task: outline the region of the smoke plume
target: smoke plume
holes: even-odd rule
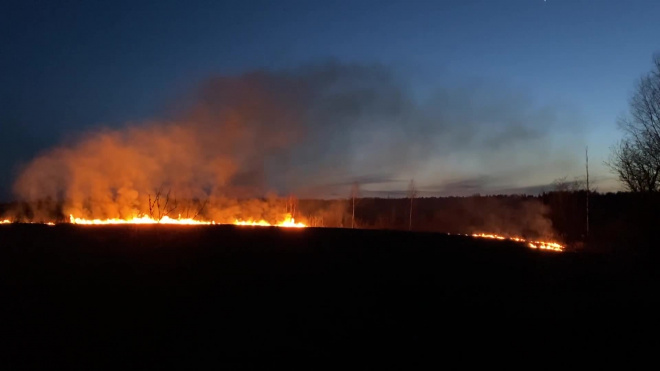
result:
[[[165,120],[129,124],[121,128],[109,128],[84,134],[71,143],[45,151],[24,167],[14,185],[15,194],[20,200],[41,206],[33,208],[32,213],[53,212],[56,204],[60,214],[89,218],[126,218],[148,213],[157,197],[177,214],[200,215],[221,222],[238,218],[275,220],[284,208],[274,195],[293,193],[305,196],[323,197],[337,191],[328,185],[347,184],[364,174],[393,183],[413,174],[434,174],[428,167],[436,163],[448,180],[462,175],[461,171],[476,171],[501,166],[529,169],[532,162],[570,164],[570,159],[549,156],[548,131],[559,121],[556,112],[545,108],[537,109],[523,99],[498,92],[488,95],[482,88],[440,89],[424,102],[416,101],[397,75],[387,67],[329,63],[281,71],[258,71],[237,76],[222,76],[209,79],[194,94],[186,108]],[[527,150],[528,156],[514,156]],[[462,163],[455,159],[462,156],[466,161]]]

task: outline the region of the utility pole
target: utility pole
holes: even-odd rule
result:
[[[412,219],[413,205],[413,201],[417,193],[417,191],[415,185],[414,179],[411,179],[408,189],[408,195],[410,199],[410,203],[409,222],[409,231],[412,230]]]
[[[352,227],[350,228],[354,229],[355,221],[355,197],[353,197],[352,200]]]
[[[351,189],[352,207],[352,221],[351,228],[355,228],[355,201],[356,197],[359,197],[359,184],[358,182],[354,182]]]
[[[589,175],[589,163],[588,150],[588,146],[585,147],[586,171],[586,235],[588,238],[589,234],[589,198],[590,194]]]

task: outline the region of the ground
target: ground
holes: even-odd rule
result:
[[[146,226],[0,225],[0,283],[2,292],[3,354],[8,361],[37,366],[63,362],[83,365],[134,360],[186,365],[209,361],[235,362],[293,354],[334,358],[349,353],[386,355],[400,353],[500,347],[515,351],[528,347],[555,352],[581,348],[586,344],[603,346],[634,342],[646,332],[656,331],[650,326],[658,307],[655,263],[641,257],[535,251],[516,243],[442,234],[340,229],[292,229],[222,226]],[[625,340],[617,334],[625,330]]]

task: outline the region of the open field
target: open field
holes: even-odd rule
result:
[[[222,226],[55,226],[12,224],[0,226],[0,279],[3,352],[13,360],[47,365],[54,360],[78,363],[91,361],[120,362],[135,358],[184,363],[233,358],[237,360],[293,352],[304,355],[336,356],[340,350],[369,351],[438,349],[440,343],[461,347],[534,347],[559,350],[582,347],[584,343],[613,344],[624,340],[613,335],[615,329],[636,330],[634,322],[646,325],[639,331],[651,331],[648,320],[657,316],[657,274],[652,262],[630,257],[536,251],[517,243],[442,234],[346,229],[292,229]]]

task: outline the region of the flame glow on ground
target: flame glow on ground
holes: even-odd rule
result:
[[[53,222],[39,223],[33,222],[28,223],[26,224],[44,224],[49,226],[53,226],[56,224]],[[4,219],[6,220],[0,220],[0,225],[3,224],[10,224],[15,222],[8,219]]]
[[[180,217],[176,219],[165,216],[158,220],[148,216],[136,217],[129,219],[91,219],[77,218],[70,214],[70,223],[81,225],[128,225],[151,224],[182,225],[214,225],[221,224],[214,221],[202,221]],[[533,241],[518,237],[507,237],[495,234],[477,233],[479,234],[465,235],[477,238],[484,238],[502,240],[508,240],[523,243],[530,248],[535,249],[562,252],[566,247],[556,242],[548,241]],[[295,222],[294,218],[288,216],[284,221],[272,224],[264,220],[255,221],[251,220],[246,221],[240,220],[235,220],[233,225],[244,226],[259,226],[268,227],[272,226],[290,228],[305,228],[305,224]],[[11,224],[11,220],[0,220],[0,224]],[[50,222],[44,224],[51,225],[55,225],[55,223]]]
[[[492,234],[478,233],[480,234],[472,234],[471,237],[484,238],[503,240],[509,240],[526,244],[529,247],[533,249],[547,250],[560,252],[564,250],[564,246],[558,243],[549,241],[533,241],[527,240],[523,238],[517,237],[508,237]]]

